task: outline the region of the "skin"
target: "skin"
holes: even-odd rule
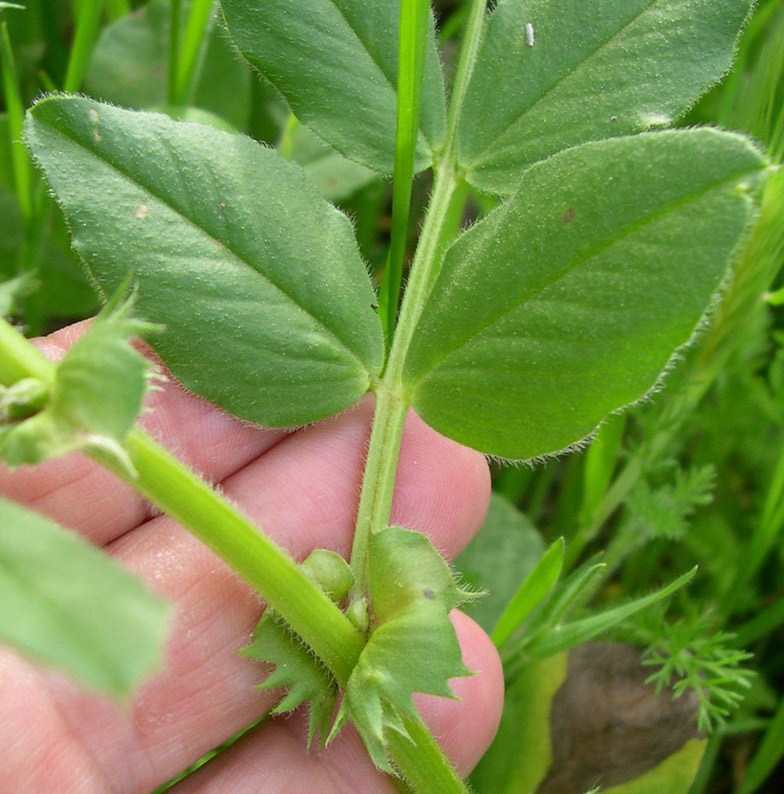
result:
[[[266,675],[266,666],[234,652],[247,644],[264,604],[224,563],[168,517],[160,515],[135,492],[85,457],[76,454],[11,473],[0,465],[0,494],[47,514],[105,549],[175,603],[165,667],[124,704],[87,692],[61,674],[32,665],[11,650],[0,649],[0,790],[24,794],[146,794],[262,715],[274,704],[277,694],[253,689]],[[142,423],[153,436],[208,479],[300,561],[316,546],[349,552],[372,410],[371,397],[333,418],[294,432],[257,428],[237,420],[192,395],[169,378],[162,390],[151,392]],[[172,789],[177,794],[232,792],[236,794],[390,794],[398,788],[374,768],[350,725],[324,752],[305,751],[305,715],[297,714],[264,722],[227,751]],[[484,457],[436,434],[412,413],[407,420],[391,521],[426,533],[449,560],[454,558],[482,525],[489,498],[489,474]],[[487,635],[469,618],[456,611],[452,616],[467,666],[477,674],[450,682],[460,700],[415,696],[421,712],[460,774],[467,774],[488,746],[497,728],[503,697],[503,677],[497,654]],[[47,355],[58,359],[84,330],[82,323],[37,342]]]

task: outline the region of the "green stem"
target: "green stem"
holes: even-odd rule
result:
[[[411,197],[418,137],[421,99],[430,5],[426,0],[402,0],[400,5],[399,26],[396,136],[394,168],[391,239],[386,271],[379,290],[379,312],[387,339],[391,339],[394,332],[402,282],[402,274],[408,235]]]
[[[105,0],[83,0],[76,26],[76,30],[71,50],[63,88],[65,92],[72,93],[78,91],[86,73],[96,38]]]
[[[179,522],[214,551],[258,591],[267,602],[320,657],[341,685],[345,686],[364,646],[364,639],[340,610],[313,581],[306,576],[292,558],[211,487],[138,428],[126,438],[126,447],[138,476],[130,477],[112,461],[99,453],[93,453],[93,457],[123,479],[166,513]],[[48,383],[53,381],[55,366],[5,321],[0,321],[0,382],[8,386],[24,377],[36,377]]]
[[[106,8],[108,21],[114,21],[127,15],[132,11],[129,0],[107,0]]]
[[[459,65],[450,109],[446,142],[436,173],[433,191],[413,262],[385,372],[376,389],[377,402],[362,489],[351,559],[355,579],[352,600],[356,601],[365,597],[368,579],[368,554],[371,535],[388,525],[404,419],[411,400],[404,386],[403,369],[405,358],[440,263],[438,257],[445,228],[451,213],[452,198],[461,181],[456,174],[457,134],[461,108],[453,103],[461,103],[476,59],[487,0],[474,0]]]
[[[126,446],[139,477],[129,483],[212,549],[263,596],[267,602],[319,656],[341,685],[345,686],[364,645],[364,639],[340,610],[312,580],[306,576],[290,556],[212,488],[140,430],[136,429],[127,437]]]
[[[23,141],[24,104],[21,95],[15,61],[6,22],[4,19],[0,25],[0,62],[2,66],[3,89],[8,118],[8,131],[9,135],[16,195],[24,225],[28,223],[32,213],[33,196],[32,191],[32,175],[29,159]]]
[[[180,42],[182,11],[182,0],[170,0],[168,59],[168,66],[167,99],[168,105],[177,106],[177,89],[180,55]]]
[[[757,523],[749,543],[745,545],[745,550],[736,568],[732,583],[727,589],[719,607],[719,612],[728,617],[734,613],[738,606],[743,606],[743,602],[738,600],[738,593],[744,592],[775,545],[784,522],[784,445],[779,450],[778,459],[768,489],[762,514]]]
[[[213,6],[213,0],[192,0],[181,49],[179,55],[174,101],[175,105],[187,105],[191,102],[208,33],[210,18]]]
[[[284,158],[289,160],[293,157],[294,140],[295,134],[299,126],[299,122],[297,118],[293,113],[289,113],[287,120],[282,132],[278,145],[278,149]]]
[[[405,716],[404,722],[411,741],[400,736],[394,743],[392,749],[392,760],[400,771],[402,777],[414,792],[430,794],[468,794],[468,790],[452,765],[443,753],[425,724],[420,717]]]
[[[352,590],[352,602],[363,603],[369,586],[368,573],[370,541],[372,534],[386,527],[389,522],[397,467],[404,424],[409,402],[403,396],[382,384],[377,388],[375,412],[364,473],[350,560],[355,581]]]
[[[364,646],[364,638],[344,615],[285,552],[207,484],[137,427],[127,436],[126,447],[138,476],[131,479],[109,459],[98,453],[92,455],[100,463],[110,469],[211,548],[264,597],[267,602],[310,646],[331,671],[341,687],[345,687]],[[394,732],[389,737],[391,757],[405,778],[416,786],[415,791],[431,794],[468,794],[465,788],[425,725],[418,717],[406,717],[406,727],[413,742]],[[0,319],[0,383],[9,386],[26,376],[52,383],[56,366],[8,323]]]

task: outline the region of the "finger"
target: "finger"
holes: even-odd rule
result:
[[[348,556],[351,546],[373,408],[372,398],[365,398],[341,415],[293,434],[222,484],[226,494],[299,560],[315,547],[326,547]],[[441,552],[451,560],[460,552],[481,526],[487,511],[490,489],[489,467],[483,456],[438,434],[411,411],[406,420],[392,507],[391,523],[426,532]]]
[[[31,506],[79,532],[98,545],[105,545],[148,518],[152,512],[148,503],[130,487],[84,455],[73,453],[34,467],[24,466],[12,473],[0,463],[0,493]],[[169,379],[147,395],[141,425],[179,458],[210,481],[219,482],[271,447],[286,435],[287,431],[258,428],[235,418],[182,388],[176,381]],[[85,331],[89,322],[80,322],[35,342],[52,359],[59,360]]]
[[[340,794],[349,791],[359,794],[394,794],[400,790],[393,782],[374,768],[356,732],[348,727],[325,751],[306,750],[307,722],[305,715],[299,712],[292,717],[267,722],[174,788],[172,794],[216,794],[227,790],[237,794]],[[488,637],[471,619],[456,611],[453,618],[466,665],[477,672],[474,676],[454,679],[449,683],[461,700],[416,695],[417,706],[447,755],[463,778],[471,771],[491,742],[498,725],[503,701],[503,677],[497,654]]]
[[[234,650],[249,643],[249,635],[260,614],[260,601],[241,580],[188,533],[167,517],[158,517],[122,537],[110,547],[115,554],[178,603],[165,671],[141,690],[131,712],[57,682],[53,696],[69,735],[90,757],[104,780],[123,780],[121,791],[133,792],[151,790],[262,714],[272,703],[270,695],[251,688],[265,677],[265,669]],[[226,494],[301,559],[314,545],[345,550],[349,547],[359,489],[371,407],[367,402],[330,421],[308,428],[288,438],[224,482]],[[402,459],[400,488],[413,490],[397,498],[401,518],[435,537],[438,547],[453,555],[478,528],[490,489],[485,459],[438,436],[414,416],[407,423]]]

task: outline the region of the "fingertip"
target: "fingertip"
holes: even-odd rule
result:
[[[490,497],[490,475],[488,463],[483,455],[439,434],[412,411],[408,415],[402,444],[392,511],[392,523],[426,532],[440,551],[450,558],[456,557],[480,529],[486,516]]]

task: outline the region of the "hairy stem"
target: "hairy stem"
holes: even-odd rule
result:
[[[452,199],[461,182],[457,173],[457,135],[460,116],[460,109],[476,59],[487,0],[474,0],[456,77],[445,145],[437,167],[433,191],[414,258],[385,372],[375,389],[377,401],[361,494],[351,558],[355,579],[352,600],[357,601],[364,598],[368,588],[368,553],[372,534],[388,526],[405,414],[411,402],[403,383],[403,368],[406,356],[428,294],[439,268],[445,226],[453,214]]]
[[[96,452],[91,455],[185,527],[214,551],[258,591],[267,602],[318,655],[341,684],[345,685],[364,645],[363,637],[317,585],[305,575],[291,557],[210,486],[139,429],[134,429],[126,440],[126,448],[138,476],[131,477],[106,456]],[[0,383],[9,386],[24,377],[36,377],[48,383],[53,381],[55,366],[5,321],[0,321]]]
[[[474,0],[457,71],[444,148],[435,167],[436,175],[430,202],[411,268],[409,282],[404,295],[397,327],[392,338],[389,357],[382,378],[375,387],[376,405],[361,494],[351,558],[355,581],[351,596],[353,605],[365,604],[368,588],[369,549],[371,537],[389,524],[393,494],[405,418],[411,399],[404,385],[403,370],[406,356],[428,294],[438,272],[447,227],[455,214],[453,199],[461,184],[457,169],[457,138],[461,107],[476,59],[487,0]],[[410,789],[418,794],[465,794],[467,789],[424,724],[417,719],[405,724],[411,741],[390,731],[390,751],[393,760]],[[410,181],[405,188],[410,194]]]

